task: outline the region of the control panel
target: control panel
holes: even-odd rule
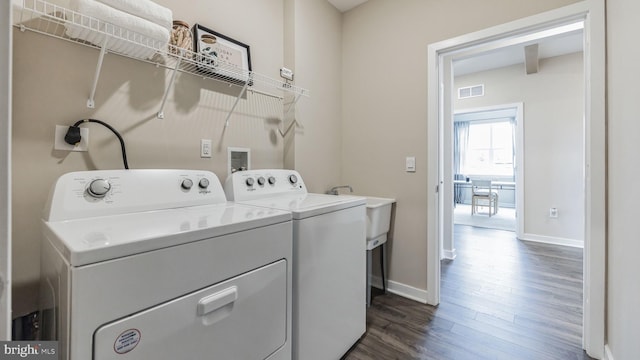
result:
[[[43,217],[49,221],[101,216],[200,205],[226,203],[225,195],[219,180],[212,172],[196,170],[167,170],[145,169],[143,170],[112,170],[73,172],[61,176],[53,186]]]
[[[241,201],[261,198],[263,197],[292,194],[307,194],[307,189],[299,173],[293,170],[277,169],[271,169],[269,170],[257,170],[239,171],[232,174],[228,177],[225,183],[225,193],[229,201]]]

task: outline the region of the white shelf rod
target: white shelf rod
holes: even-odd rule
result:
[[[249,77],[245,83],[233,106],[229,112],[225,120],[225,128],[228,127],[230,118],[238,104],[240,99],[245,93],[249,84],[251,81],[251,76],[249,76]]]
[[[170,90],[173,86],[176,77],[177,71],[178,70],[181,63],[182,57],[181,55],[176,62],[171,78],[167,87],[165,90],[159,111],[157,114],[157,118],[160,119],[164,119],[164,114],[163,110]]]
[[[285,98],[282,96],[276,95],[266,92],[254,89],[247,89],[247,91],[252,93],[254,94],[258,94],[269,97],[277,99],[282,101]]]
[[[89,97],[87,101],[87,108],[95,108],[95,104],[94,100],[97,86],[104,58],[107,51],[107,47],[109,36],[105,35],[104,41],[102,45],[97,64],[93,82],[91,90]]]

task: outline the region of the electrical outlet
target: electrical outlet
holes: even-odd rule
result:
[[[551,207],[549,211],[549,217],[552,218],[557,218],[558,216],[558,209],[554,207]]]
[[[201,139],[200,146],[201,152],[200,156],[202,157],[200,158],[211,158],[212,156],[212,143],[211,139]]]
[[[80,127],[81,142],[75,145],[67,144],[64,139],[69,127],[68,125],[56,125],[55,131],[54,146],[54,150],[73,151],[85,152],[88,151],[89,132],[88,128]]]

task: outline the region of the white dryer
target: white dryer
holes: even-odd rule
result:
[[[365,197],[341,196],[308,193],[302,177],[295,170],[272,170],[251,170],[233,173],[225,182],[225,190],[228,200],[265,208],[291,211],[293,218],[293,360],[338,360],[364,334],[366,327],[366,218]]]
[[[62,360],[147,359],[162,360],[189,359],[258,359],[283,360],[291,358],[291,328],[292,220],[288,212],[227,203],[219,179],[212,172],[183,170],[114,170],[77,172],[63,175],[54,186],[44,214],[41,299],[44,340],[58,340]]]

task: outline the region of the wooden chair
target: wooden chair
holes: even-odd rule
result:
[[[497,214],[498,208],[498,194],[496,190],[492,190],[492,184],[491,180],[472,180],[472,215],[478,212],[477,211],[478,206],[483,206],[483,204],[488,203],[489,209],[489,216]]]

